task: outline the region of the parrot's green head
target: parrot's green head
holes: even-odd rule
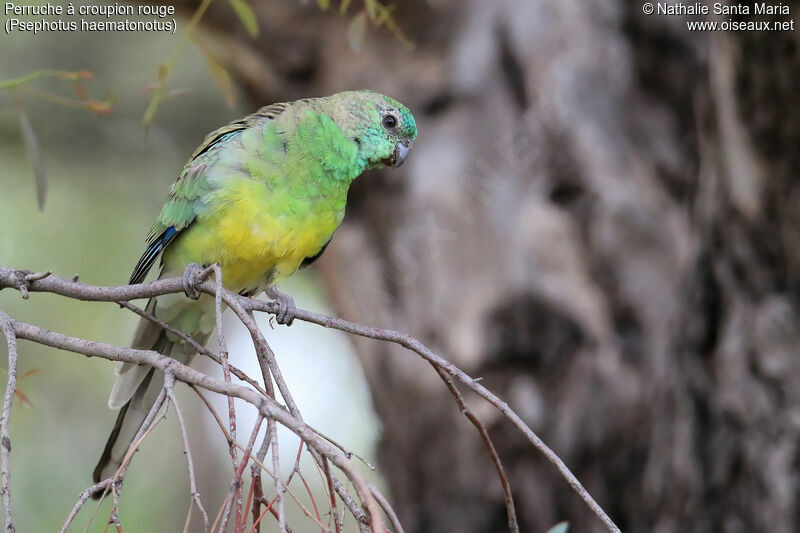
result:
[[[403,164],[417,135],[417,129],[414,117],[405,105],[389,97],[368,90],[341,92],[330,97],[340,111],[337,122],[342,130],[357,146],[357,156],[364,168],[376,168],[384,166],[398,167]]]

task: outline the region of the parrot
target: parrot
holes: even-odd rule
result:
[[[129,284],[141,283],[160,256],[160,279],[186,275],[192,268],[219,264],[224,288],[251,297],[263,292],[279,302],[278,323],[290,325],[294,314],[294,301],[275,286],[322,255],[343,219],[349,186],[363,171],[387,166],[398,167],[404,162],[417,135],[416,121],[407,107],[392,98],[369,90],[358,90],[270,105],[208,134],[183,167],[147,237],[145,250],[132,273]],[[163,373],[145,365],[119,362],[108,405],[120,411],[93,474],[95,484],[115,474],[165,383]],[[164,323],[188,335],[204,346],[216,324],[214,296],[198,295],[185,283],[186,293],[158,295],[147,302],[146,310]],[[141,318],[134,333],[131,348],[155,351],[190,365],[196,354],[192,347],[150,320]],[[91,496],[101,498],[102,490]]]

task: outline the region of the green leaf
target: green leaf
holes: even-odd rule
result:
[[[347,32],[347,40],[350,47],[354,52],[358,53],[360,52],[365,38],[367,26],[367,13],[363,10],[353,18],[348,27]]]
[[[259,27],[257,19],[253,10],[246,0],[229,0],[231,5],[242,23],[248,32],[252,37],[256,37],[259,32]]]
[[[169,66],[164,63],[160,63],[158,69],[158,81],[160,82],[164,82],[168,76],[169,74]]]
[[[375,19],[375,23],[376,27],[379,27],[390,20],[391,20],[391,14],[395,8],[394,4],[387,6],[383,6],[378,4],[379,11]]]
[[[370,19],[374,20],[377,14],[377,8],[380,4],[375,0],[364,0],[364,4],[367,11],[369,15]]]
[[[350,3],[351,5],[351,0],[342,0],[340,6],[340,14],[344,14],[348,10]]]
[[[322,10],[327,10],[330,6],[330,0],[317,0],[317,2],[319,6]]]
[[[22,107],[19,112],[20,127],[25,147],[33,168],[38,206],[40,211],[44,209],[47,191],[47,180],[44,165],[44,161],[39,142],[30,122]]]
[[[63,80],[92,80],[94,77],[92,73],[88,71],[78,71],[74,72],[46,70],[35,71],[14,79],[0,81],[0,89],[12,89],[28,83],[37,79],[45,77],[54,77]]]
[[[567,522],[561,522],[551,528],[548,532],[549,533],[567,533],[569,526]]]
[[[196,43],[206,59],[207,64],[214,80],[221,93],[224,100],[228,107],[234,107],[236,96],[235,87],[229,74],[207,46],[196,40]]]

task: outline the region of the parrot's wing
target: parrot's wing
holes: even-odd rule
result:
[[[185,168],[190,166],[198,157],[205,153],[213,147],[226,139],[232,134],[241,131],[250,127],[262,119],[274,119],[279,115],[287,108],[288,104],[284,103],[275,103],[261,108],[252,114],[230,123],[210,133],[206,136],[201,144],[194,152],[187,163]],[[183,173],[179,180],[183,179]]]
[[[171,187],[169,196],[157,220],[150,229],[147,239],[147,247],[137,263],[130,277],[129,284],[141,283],[163,250],[176,238],[179,233],[193,222],[196,216],[195,203],[212,189],[205,172],[208,167],[215,159],[211,150],[236,137],[259,121],[274,119],[286,109],[289,104],[279,103],[261,108],[255,113],[222,127],[206,136],[204,140],[185,165],[179,177]]]

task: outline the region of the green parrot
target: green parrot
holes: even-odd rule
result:
[[[417,134],[416,121],[406,106],[391,98],[371,91],[362,90],[269,105],[208,135],[183,168],[147,238],[147,247],[131,275],[130,284],[141,283],[159,256],[161,260],[160,278],[180,277],[190,265],[220,264],[225,288],[250,296],[263,291],[280,302],[279,323],[291,324],[293,316],[293,301],[276,290],[275,284],[317,259],[324,251],[343,218],[350,183],[367,169],[402,165]],[[116,369],[117,378],[110,395],[109,407],[121,410],[92,476],[97,483],[115,473],[163,386],[164,374],[142,364],[122,363]],[[215,326],[214,298],[204,294],[193,300],[182,294],[169,294],[150,299],[146,310],[204,345]],[[159,352],[189,365],[196,354],[191,347],[146,319],[140,319],[131,347]]]

